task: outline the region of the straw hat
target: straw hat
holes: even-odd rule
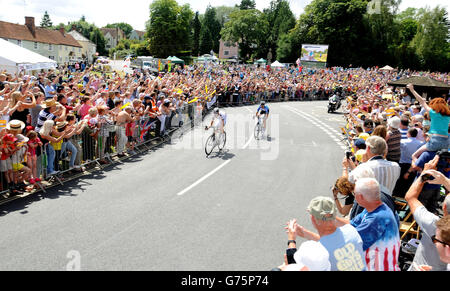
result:
[[[50,99],[46,99],[42,105],[41,103],[42,108],[48,108],[59,105],[60,104],[53,99],[54,98],[48,98]]]
[[[21,131],[25,128],[25,123],[19,120],[12,120],[6,125],[6,129],[10,130],[14,130]]]
[[[62,121],[64,122],[58,122],[57,121],[56,126],[58,130],[63,128],[69,123],[66,121]]]

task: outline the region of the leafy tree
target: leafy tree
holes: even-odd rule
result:
[[[255,9],[256,7],[255,1],[253,0],[242,0],[240,4],[240,5],[236,6],[238,7],[242,10]]]
[[[208,5],[207,9],[206,9],[202,24],[201,26],[203,31],[201,32],[200,43],[200,54],[210,53],[211,50],[218,52],[219,51],[221,26],[219,22],[216,17],[216,9]]]
[[[104,27],[109,28],[117,28],[121,29],[124,33],[127,39],[128,38],[129,38],[133,30],[134,30],[132,26],[129,24],[122,22],[118,23],[108,24]]]
[[[264,10],[263,12],[268,21],[270,30],[269,35],[265,37],[266,43],[265,47],[260,50],[262,55],[260,56],[266,58],[270,50],[272,53],[272,60],[277,60],[277,47],[279,46],[278,42],[281,37],[286,34],[295,27],[296,21],[295,17],[293,13],[290,8],[289,3],[285,0],[272,0],[269,8]]]
[[[53,24],[47,11],[46,10],[43,16],[41,21],[40,26],[44,28],[50,28],[54,25]]]
[[[166,58],[170,55],[175,55],[181,51],[189,50],[192,48],[191,31],[191,25],[194,14],[188,4],[186,4],[180,7],[175,0],[155,0],[150,5],[150,18],[147,23],[147,36],[150,40],[150,51],[153,56]]]
[[[201,32],[200,35],[200,41],[199,52],[201,55],[204,54],[209,54],[211,50],[213,47],[213,39],[211,33],[208,28],[209,27],[202,26]]]
[[[420,68],[434,70],[448,70],[450,63],[449,25],[450,25],[446,9],[438,6],[433,9],[425,9],[419,18],[417,32],[412,40],[410,45],[414,50],[419,60]]]
[[[255,9],[249,9],[245,10],[238,10],[230,14],[230,20],[225,25],[221,32],[222,39],[239,44],[240,57],[246,60],[251,58],[257,50],[257,48],[262,44],[262,40],[269,30],[269,24],[260,11]]]
[[[215,7],[216,13],[216,18],[220,25],[222,29],[224,25],[229,19],[230,14],[235,11],[239,9],[238,7],[222,6],[217,6],[219,7]]]
[[[97,53],[98,51],[99,55],[106,55],[108,54],[108,50],[106,48],[106,41],[102,33],[99,28],[92,25],[92,31],[91,31],[89,36],[89,40],[96,44],[97,48]]]
[[[199,19],[199,13],[198,10],[195,14],[195,15],[193,23],[193,47],[192,52],[194,56],[197,56],[199,53],[200,41],[201,23]]]

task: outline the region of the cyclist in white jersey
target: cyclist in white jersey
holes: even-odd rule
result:
[[[220,111],[219,108],[215,108],[213,118],[209,127],[206,127],[206,129],[208,129],[213,126],[217,121],[219,123],[217,128],[219,128],[221,133],[224,133],[224,128],[226,124],[226,115],[225,113]]]

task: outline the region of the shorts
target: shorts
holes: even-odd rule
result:
[[[447,150],[449,146],[449,141],[448,137],[439,136],[435,135],[431,135],[430,139],[426,145],[426,147],[428,151],[432,151]]]
[[[24,169],[24,165],[21,163],[14,163],[16,164],[12,164],[12,167],[13,171],[20,171],[23,167]]]
[[[0,163],[0,168],[1,172],[5,172],[10,171],[13,169],[12,164],[12,162],[10,158],[9,158],[5,160],[1,160]]]

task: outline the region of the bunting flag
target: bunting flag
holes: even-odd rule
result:
[[[158,60],[158,72],[161,71],[161,60]]]
[[[140,134],[140,140],[143,141],[144,141],[144,137],[145,135],[150,129],[153,123],[157,122],[156,121],[152,122],[148,121],[142,125],[141,123],[141,129],[142,127]]]
[[[127,107],[132,105],[131,104],[129,101],[128,103],[127,103],[121,107],[122,110]]]
[[[198,99],[198,97],[195,98],[188,102],[188,104],[190,104],[197,101]]]
[[[206,83],[205,86],[205,92],[208,93],[208,89]]]

